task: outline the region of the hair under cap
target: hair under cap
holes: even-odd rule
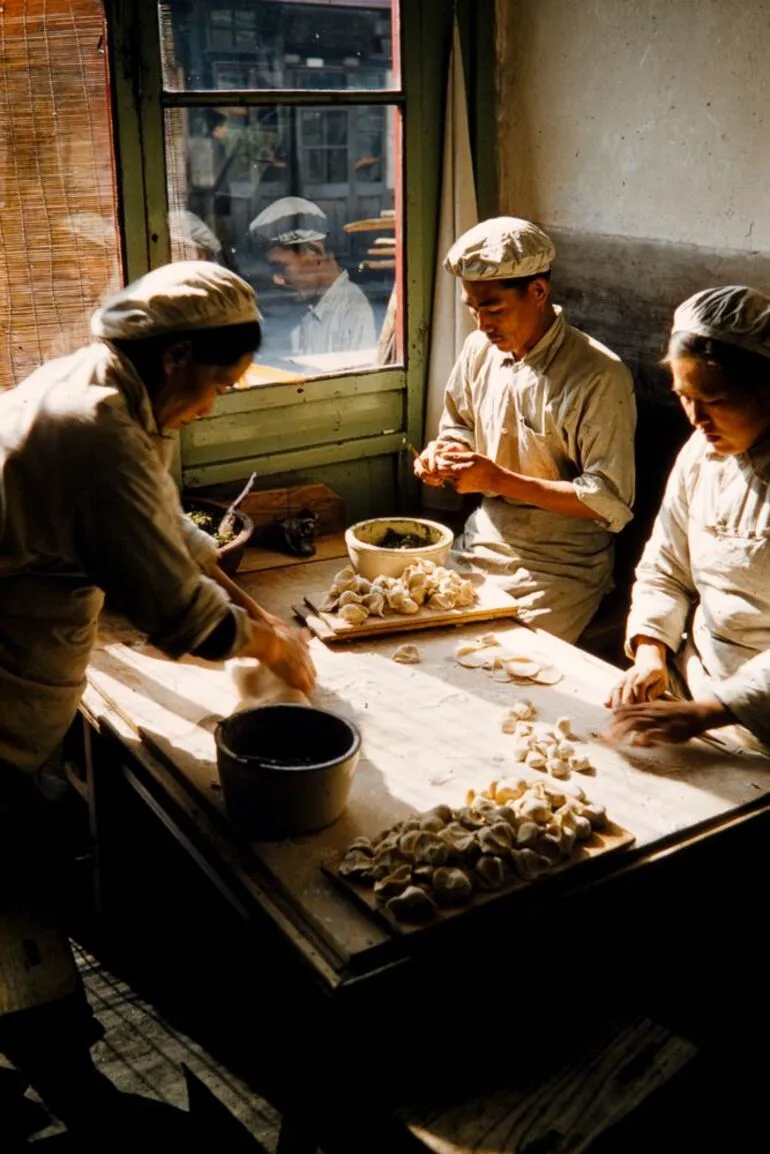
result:
[[[489,219],[478,224],[462,235],[451,247],[444,262],[445,269],[462,280],[494,280],[532,276],[549,270],[555,255],[555,246],[548,236],[536,225],[524,219],[506,216]]]
[[[747,286],[731,285],[703,290],[690,297],[675,310],[671,333],[687,333],[712,339],[736,346],[761,356],[770,357],[770,297]]]
[[[181,261],[162,266],[141,277],[113,296],[91,318],[90,329],[93,337],[109,340],[128,340],[152,337],[168,332],[216,328],[261,321],[255,292],[248,283],[232,271],[217,264],[205,261]]]
[[[266,244],[294,245],[325,239],[329,231],[327,217],[317,205],[304,198],[291,196],[279,199],[260,213],[250,224],[249,231],[252,236]]]

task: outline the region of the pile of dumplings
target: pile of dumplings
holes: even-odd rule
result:
[[[535,880],[571,858],[580,844],[590,840],[594,831],[607,827],[605,807],[588,802],[582,789],[573,786],[568,794],[554,782],[517,780],[508,782],[494,781],[481,795],[469,790],[464,808],[454,809],[441,804],[424,814],[406,819],[370,839],[361,836],[352,842],[338,866],[338,875],[352,882],[372,888],[378,903],[399,921],[424,924],[434,918],[440,908],[465,906],[479,893],[501,890],[514,884]]]
[[[536,722],[536,709],[530,701],[520,700],[506,713],[502,725],[502,731],[515,737],[513,750],[515,761],[537,770],[542,770],[558,779],[568,779],[571,772],[590,773],[595,771],[588,757],[576,748],[571,719],[567,716],[560,717],[553,726]]]
[[[362,625],[370,615],[380,617],[390,613],[408,615],[416,613],[422,607],[435,610],[446,610],[471,606],[477,597],[472,583],[455,571],[438,566],[430,560],[419,560],[408,566],[399,578],[380,576],[370,581],[348,566],[337,573],[321,607],[324,612],[332,612],[351,625]]]

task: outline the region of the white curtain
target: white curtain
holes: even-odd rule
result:
[[[478,215],[470,140],[465,82],[459,28],[455,20],[448,75],[437,258],[433,304],[425,416],[425,442],[435,437],[443,405],[444,390],[450,373],[466,337],[474,327],[467,309],[462,303],[460,281],[443,270],[443,261],[454,240],[478,221]],[[440,490],[426,490],[423,497],[431,504]]]

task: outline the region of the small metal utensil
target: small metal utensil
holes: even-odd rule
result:
[[[217,531],[220,538],[232,532],[235,526],[235,513],[239,505],[251,490],[258,475],[256,472],[253,472],[243,489],[227,509],[220,522]]]

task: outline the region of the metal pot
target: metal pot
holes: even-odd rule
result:
[[[220,722],[215,731],[217,761],[225,804],[229,815],[247,834],[258,839],[278,839],[316,831],[334,822],[344,810],[359,757],[361,740],[360,732],[354,724],[332,712],[297,704],[284,703],[240,711]]]

